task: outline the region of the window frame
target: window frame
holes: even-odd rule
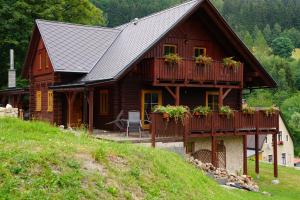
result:
[[[47,103],[48,101],[47,106],[47,112],[53,112],[53,105],[54,99],[53,94],[53,90],[48,90],[47,95]]]
[[[153,93],[158,94],[158,105],[162,105],[162,97],[163,99],[162,95],[162,91],[160,90],[144,90],[144,88],[141,92],[141,117],[142,127],[145,129],[149,129],[150,127],[144,123],[145,121],[144,117],[145,113],[145,94],[149,93]]]
[[[39,49],[38,56],[39,62],[38,60],[39,66],[39,70],[42,70],[42,51],[40,50]]]
[[[35,104],[36,102],[35,108],[36,106],[35,111],[40,112],[41,112],[42,108],[42,92],[41,90],[37,90],[35,96]]]
[[[174,54],[178,53],[177,52],[177,45],[173,44],[164,44],[163,47],[163,56],[165,56],[170,54],[172,53],[166,54],[165,53],[165,48],[168,47],[174,47],[174,51],[175,49]]]
[[[109,115],[109,90],[107,89],[100,89],[99,92],[99,115],[101,116],[105,116]],[[103,98],[107,99],[103,102]],[[102,96],[105,95],[104,97]],[[104,104],[106,105],[103,105]]]
[[[279,131],[278,136],[278,141],[280,142],[284,141],[282,140],[283,132],[281,131]]]
[[[205,50],[204,51],[204,56],[208,55],[207,54],[207,48],[205,47],[194,47],[193,50],[193,57],[196,58],[197,57],[196,54],[196,50],[201,49]]]

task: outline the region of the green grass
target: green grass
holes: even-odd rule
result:
[[[272,185],[271,182],[274,179],[273,174],[273,166],[272,164],[260,163],[260,178],[256,180],[260,187],[261,191],[267,191],[271,193],[272,195],[272,199],[281,200],[289,199],[292,200],[300,199],[300,186],[298,185],[300,182],[300,171],[292,168],[279,166],[279,176],[280,184],[276,185]],[[253,161],[249,161],[250,176],[255,177],[255,162]]]
[[[296,59],[300,59],[300,49],[298,48],[296,48],[293,52],[292,57]]]
[[[274,199],[257,193],[223,189],[199,170],[187,163],[179,156],[173,153],[162,150],[149,148],[128,144],[123,144],[101,141],[90,138],[84,134],[77,136],[67,132],[62,132],[58,129],[42,122],[25,122],[15,119],[0,119],[0,199],[174,199],[178,200],[183,199],[215,199],[219,200],[232,199]],[[271,192],[278,199],[294,199],[300,193],[296,191],[298,185],[282,178],[282,183],[278,186],[268,185],[270,173],[267,166],[263,165],[261,182],[263,189]],[[299,172],[287,170],[286,175],[293,175],[292,179],[299,179]]]

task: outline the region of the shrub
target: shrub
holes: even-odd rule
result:
[[[228,119],[229,118],[232,117],[234,113],[232,109],[228,106],[222,106],[221,108],[220,106],[219,113],[222,115],[226,115]]]
[[[233,57],[227,57],[223,59],[223,63],[225,67],[233,68],[237,68],[239,67],[241,63],[238,61],[233,60]]]
[[[181,57],[174,53],[169,54],[164,56],[164,60],[166,63],[173,64],[178,64],[182,59]]]
[[[196,61],[195,59],[196,64],[205,65],[206,66],[207,65],[211,65],[213,61],[214,60],[210,57],[206,56],[199,55],[201,56],[196,57]]]
[[[211,110],[210,107],[203,106],[199,106],[193,109],[193,113],[196,117],[198,115],[207,116],[210,112],[211,114]]]

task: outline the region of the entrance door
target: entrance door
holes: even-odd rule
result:
[[[219,92],[206,92],[206,106],[211,108],[212,111],[218,111],[219,107],[218,106],[219,96]]]
[[[144,122],[144,120],[149,120],[150,114],[155,106],[160,105],[162,105],[162,95],[161,91],[157,90],[142,90],[141,107],[141,116],[142,124],[144,129],[149,129],[149,122]]]

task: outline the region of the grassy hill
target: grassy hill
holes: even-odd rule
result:
[[[25,122],[15,119],[0,119],[0,199],[177,199],[255,199],[274,199],[257,193],[223,189],[200,171],[186,162],[176,154],[165,151],[128,144],[121,144],[101,141],[90,138],[84,134],[76,136],[72,133],[64,132],[45,123],[39,122]],[[272,186],[264,186],[273,193]],[[293,189],[292,184],[283,189]],[[300,178],[300,171],[293,175]],[[280,197],[280,191],[273,197]]]

